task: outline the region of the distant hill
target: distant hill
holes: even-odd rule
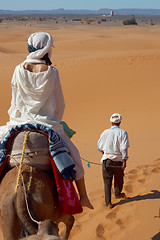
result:
[[[120,9],[113,11],[116,13],[114,14],[121,15],[128,15],[132,14],[137,15],[160,15],[160,9]]]
[[[0,8],[0,16],[3,15],[68,15],[66,14],[75,15],[89,15],[87,14],[93,15],[110,14],[110,10],[114,11],[115,15],[133,15],[131,14],[138,15],[160,15],[160,9],[108,9],[105,8],[97,10],[66,10],[62,8],[59,9],[47,10],[26,10],[20,11],[2,10]]]

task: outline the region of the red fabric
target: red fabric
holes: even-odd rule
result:
[[[8,158],[6,157],[3,161],[0,167],[0,179],[2,175],[2,174],[5,169],[6,163]]]
[[[8,142],[7,145],[7,152],[6,157],[3,161],[0,167],[0,182],[4,176],[4,175],[6,171],[5,172],[6,165],[8,158],[7,154],[9,153],[10,145],[12,142],[14,138],[13,136],[11,137],[10,137]]]
[[[59,207],[61,212],[61,214],[67,215],[71,215],[81,213],[83,210],[79,200],[73,184],[71,180],[67,179],[65,181],[59,172],[55,164],[53,159],[51,158],[52,169],[53,169],[54,174],[57,187],[59,203]]]

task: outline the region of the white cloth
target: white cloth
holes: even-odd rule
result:
[[[60,83],[58,71],[53,66],[49,66],[47,71],[37,73],[28,71],[24,68],[25,62],[34,63],[44,63],[46,62],[40,59],[47,53],[49,58],[51,58],[52,48],[53,44],[53,40],[50,34],[44,32],[32,33],[28,40],[28,44],[39,50],[37,50],[29,54],[24,62],[16,67],[13,75],[12,82],[12,97],[11,106],[8,112],[10,120],[6,125],[0,127],[0,139],[7,133],[7,131],[15,125],[27,123],[37,123],[45,125],[51,128],[57,132],[67,144],[70,154],[74,161],[76,166],[76,180],[78,180],[84,176],[84,171],[81,160],[80,155],[77,149],[71,141],[64,132],[63,127],[60,123],[64,112],[65,106],[62,89]]]
[[[62,90],[59,78],[58,71],[53,67],[49,66],[47,71],[43,72],[35,73],[24,69],[24,62],[16,67],[13,75],[12,82],[12,97],[11,106],[8,112],[10,117],[10,121],[4,126],[0,126],[0,136],[1,138],[6,134],[9,129],[15,125],[27,123],[39,123],[47,126],[51,128],[57,132],[62,138],[66,143],[76,167],[76,175],[75,177],[77,181],[84,176],[84,171],[79,152],[69,138],[64,132],[63,127],[60,123],[62,118],[65,106]]]
[[[120,123],[122,120],[122,118],[120,114],[119,113],[116,113],[112,114],[112,115],[110,119],[110,122],[113,123]]]
[[[10,119],[9,123],[7,122],[6,126],[0,127],[0,133],[2,138],[4,135],[12,126],[25,123],[34,123],[32,122],[43,124],[54,129],[58,133],[63,131],[63,127],[60,123],[62,118],[65,106],[62,90],[59,78],[58,72],[53,66],[49,66],[47,71],[37,73],[31,72],[25,69],[24,68],[24,62],[16,67],[13,76],[11,86],[12,84],[12,97],[11,106],[8,112]]]
[[[33,59],[40,59],[47,53],[48,53],[48,57],[51,58],[53,44],[53,40],[51,35],[45,32],[37,32],[32,34],[31,34],[29,38],[28,39],[28,44],[33,46],[34,48],[38,49],[37,51],[33,52],[31,52],[27,57],[27,61],[28,59],[31,63]],[[31,59],[32,59],[31,62],[30,59]]]
[[[123,161],[123,159],[128,159],[128,150],[129,144],[128,135],[126,131],[121,129],[117,126],[113,126],[109,129],[106,129],[101,135],[99,140],[98,141],[98,150],[104,153],[101,159],[101,162],[103,162],[103,160],[110,159],[114,161]]]
[[[79,180],[80,179],[84,176],[84,170],[81,159],[78,149],[76,147],[72,142],[68,136],[65,133],[61,133],[59,134],[61,137],[65,142],[72,158],[75,164],[76,172],[75,180]]]

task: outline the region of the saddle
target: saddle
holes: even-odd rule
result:
[[[25,152],[23,162],[23,164],[38,168],[43,171],[50,171],[52,170],[51,163],[50,159],[51,157],[49,153],[49,145],[47,136],[39,132],[30,132],[28,136],[27,143],[25,148]],[[12,145],[7,163],[8,167],[11,168],[16,166],[20,164],[21,160],[22,153],[23,147],[26,131],[23,131],[18,134],[15,138],[12,143]]]
[[[73,169],[74,165],[71,160],[66,150],[66,146],[57,134],[52,130],[42,125],[36,124],[26,124],[24,125],[19,125],[14,127],[10,130],[2,141],[0,145],[0,177],[2,176],[5,168],[11,168],[20,164],[22,156],[22,154],[26,132],[30,131],[29,132],[25,146],[25,148],[23,160],[23,164],[28,165],[39,168],[44,171],[53,171],[57,187],[58,196],[59,202],[59,206],[61,213],[65,215],[67,214],[71,215],[74,214],[81,213],[83,210],[72,182],[74,173]],[[67,160],[69,163],[68,165]]]

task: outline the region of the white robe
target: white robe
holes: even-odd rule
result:
[[[0,136],[3,137],[8,130],[15,125],[27,123],[36,123],[43,124],[54,129],[58,133],[63,133],[63,127],[60,123],[64,112],[65,106],[62,90],[59,78],[58,72],[53,66],[49,66],[47,71],[36,73],[29,71],[24,68],[24,63],[22,63],[16,67],[13,76],[11,84],[12,86],[12,97],[11,106],[8,112],[10,119],[5,126],[0,127]]]
[[[7,133],[7,131],[15,125],[27,123],[37,123],[45,125],[51,128],[57,132],[62,138],[66,143],[74,162],[76,166],[76,180],[78,180],[84,176],[84,171],[79,152],[78,150],[64,132],[63,127],[60,123],[64,112],[65,105],[61,86],[59,78],[58,72],[53,66],[49,66],[47,71],[37,73],[31,72],[25,69],[23,65],[27,62],[32,63],[45,63],[45,61],[40,59],[47,53],[49,58],[51,57],[53,42],[53,40],[49,33],[40,32],[31,34],[28,40],[28,44],[33,46],[35,48],[39,48],[34,52],[32,52],[28,55],[26,60],[21,64],[16,67],[13,75],[12,82],[12,97],[11,106],[8,112],[10,119],[5,126],[0,126],[0,139]]]

